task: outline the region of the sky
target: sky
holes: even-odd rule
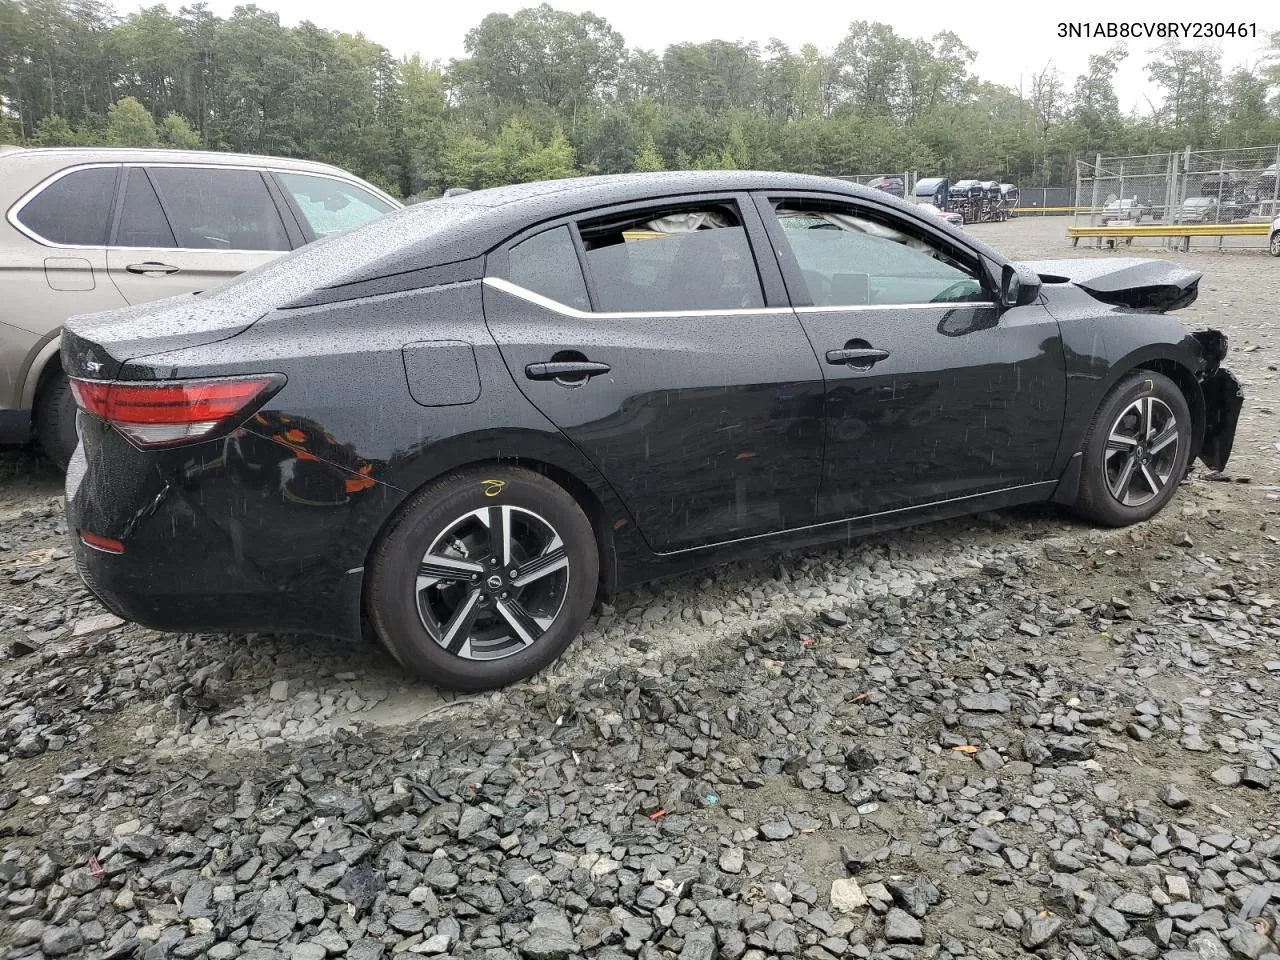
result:
[[[1280,30],[1280,5],[1273,0],[1237,0],[1220,8],[1203,0],[1132,0],[1126,3],[1080,0],[1068,4],[1039,2],[1002,6],[958,0],[894,0],[880,4],[852,4],[815,0],[712,2],[693,0],[552,0],[555,7],[576,12],[590,11],[608,20],[630,46],[661,51],[668,43],[716,39],[764,42],[775,36],[795,48],[810,41],[826,52],[836,45],[854,19],[880,20],[904,36],[926,38],[944,29],[952,30],[979,55],[972,68],[981,79],[1027,90],[1031,76],[1051,63],[1063,72],[1067,88],[1086,67],[1088,56],[1125,41],[1131,51],[1114,85],[1123,109],[1147,112],[1159,97],[1146,78],[1144,68],[1160,39],[1128,40],[1058,38],[1059,21],[1105,23],[1121,18],[1126,22],[1231,22],[1257,25],[1257,39],[1226,38],[1212,42],[1223,48],[1225,69],[1259,60],[1271,31]],[[307,19],[324,28],[361,33],[400,56],[420,54],[427,60],[464,57],[464,35],[489,12],[511,13],[538,0],[482,0],[477,4],[376,0],[257,0],[258,6],[279,13],[283,24],[292,25]],[[210,0],[210,8],[222,17],[230,14],[237,0]],[[128,2],[118,5],[122,12],[149,4]],[[171,10],[181,3],[170,0]]]

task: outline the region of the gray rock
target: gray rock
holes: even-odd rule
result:
[[[1240,772],[1237,768],[1227,765],[1218,768],[1212,772],[1211,777],[1218,784],[1225,787],[1234,787],[1239,785],[1241,781],[1241,776]]]
[[[44,928],[40,937],[40,948],[47,956],[56,957],[77,954],[84,946],[84,939],[78,926],[52,926]]]
[[[1011,708],[1011,701],[1007,694],[998,691],[987,693],[971,693],[960,696],[960,706],[967,711],[981,713],[1008,713]]]
[[[351,944],[345,955],[345,960],[382,960],[385,952],[385,945],[379,941],[369,938],[362,938]]]
[[[788,839],[794,835],[794,831],[790,823],[786,821],[771,821],[761,824],[759,829],[761,834],[766,840],[775,841],[782,841]]]
[[[1111,905],[1113,909],[1125,915],[1143,918],[1153,916],[1156,907],[1150,897],[1133,892],[1123,894],[1112,901]]]
[[[697,927],[684,936],[684,943],[679,956],[679,960],[712,960],[716,957],[717,941],[716,931],[713,927]]]
[[[1191,805],[1191,799],[1180,789],[1175,784],[1169,783],[1161,790],[1160,799],[1164,804],[1172,809],[1185,809]]]
[[[745,866],[745,858],[744,851],[736,846],[723,850],[719,858],[719,866],[722,871],[732,874],[739,874]]]
[[[849,878],[832,881],[830,893],[830,902],[833,909],[844,913],[848,913],[863,908],[868,904],[868,900],[856,880]]]
[[[890,943],[911,944],[924,944],[923,928],[918,920],[899,908],[895,907],[889,910],[886,916],[884,930],[885,939]]]
[[[1097,907],[1093,913],[1092,920],[1095,925],[1114,940],[1119,941],[1124,939],[1129,933],[1130,925],[1121,913],[1110,907]]]
[[[1044,917],[1037,916],[1026,921],[1021,928],[1019,940],[1023,947],[1028,950],[1035,950],[1047,944],[1056,937],[1064,922],[1061,918],[1052,915]]]
[[[40,942],[45,929],[43,921],[33,918],[22,920],[11,932],[11,939],[14,946],[21,947],[31,945]]]

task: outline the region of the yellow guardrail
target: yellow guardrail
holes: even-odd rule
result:
[[[1162,224],[1123,226],[1067,227],[1067,236],[1071,238],[1092,237],[1166,236],[1179,237],[1222,236],[1268,236],[1271,225],[1264,223],[1239,223],[1211,224]]]
[[[1263,223],[1208,224],[1156,224],[1150,225],[1070,227],[1066,228],[1066,236],[1071,239],[1073,246],[1078,246],[1080,238],[1096,238],[1100,246],[1104,239],[1110,241],[1113,246],[1116,240],[1123,239],[1128,245],[1137,237],[1162,237],[1182,239],[1181,250],[1189,250],[1192,237],[1216,237],[1220,241],[1227,236],[1253,236],[1268,237],[1271,225]]]
[[[1081,213],[1090,212],[1091,208],[1087,207],[1020,207],[1010,208],[1010,212],[1019,215],[1031,213]]]

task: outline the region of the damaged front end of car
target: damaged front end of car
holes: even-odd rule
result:
[[[1205,418],[1203,440],[1198,457],[1213,471],[1224,470],[1231,454],[1244,397],[1242,387],[1233,373],[1221,365],[1228,349],[1228,337],[1221,331],[1210,329],[1190,334],[1200,348],[1202,364],[1197,376],[1203,397]]]

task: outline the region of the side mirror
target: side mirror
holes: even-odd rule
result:
[[[1039,295],[1041,286],[1039,275],[1028,265],[1021,263],[1005,263],[1002,270],[1001,293],[1001,304],[1006,307],[1025,306],[1035,302]]]

